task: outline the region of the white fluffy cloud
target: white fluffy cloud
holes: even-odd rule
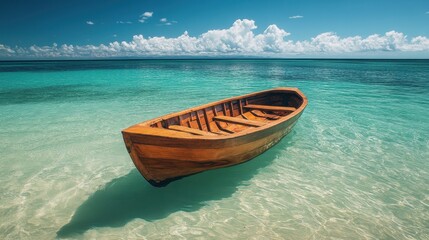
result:
[[[147,19],[152,17],[153,16],[153,12],[144,12],[144,13],[140,15],[140,17],[138,21],[142,23],[144,23]]]
[[[231,27],[227,29],[210,30],[198,36],[191,36],[186,32],[176,38],[156,37],[146,38],[142,35],[136,35],[129,41],[115,41],[107,44],[95,45],[72,45],[64,44],[59,46],[55,43],[51,46],[32,46],[28,48],[11,47],[0,44],[0,57],[7,58],[25,58],[29,57],[38,58],[108,57],[133,57],[156,56],[271,56],[276,57],[311,56],[328,56],[333,55],[338,56],[350,54],[369,53],[404,52],[423,52],[429,56],[429,39],[424,36],[418,36],[410,39],[402,33],[393,30],[382,35],[376,34],[365,37],[355,36],[343,38],[332,32],[322,33],[311,39],[302,41],[287,40],[289,33],[275,25],[268,26],[262,33],[256,34],[257,26],[253,20],[244,19],[235,21]]]
[[[86,24],[90,25],[94,25],[94,22],[90,21],[86,21]]]
[[[170,21],[166,18],[162,18],[160,19],[161,25],[165,25],[169,26],[173,24],[177,23],[177,21]]]
[[[302,18],[304,17],[300,15],[296,15],[294,16],[290,16],[289,19],[297,19]]]
[[[147,17],[152,17],[153,13],[154,12],[146,12],[142,14],[142,16]]]

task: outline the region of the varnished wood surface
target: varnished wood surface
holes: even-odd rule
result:
[[[211,169],[237,164],[250,159],[265,151],[288,133],[299,118],[307,104],[307,98],[296,88],[277,88],[218,101],[176,113],[170,114],[132,126],[122,131],[126,147],[135,165],[142,175],[153,185],[162,185],[174,179],[184,176]],[[253,111],[252,105],[265,107]]]
[[[280,116],[273,114],[267,114],[260,112],[262,111],[256,110],[251,110],[250,112],[254,115],[258,117],[262,117],[272,120],[276,120],[280,118]]]
[[[172,125],[167,128],[173,130],[174,130],[182,132],[189,133],[196,135],[209,136],[215,136],[217,135],[210,132],[200,130],[187,127],[176,125]]]
[[[213,118],[216,121],[221,121],[243,125],[255,127],[260,127],[264,125],[266,125],[262,122],[243,119],[235,117],[223,116],[217,116]]]
[[[249,104],[243,107],[245,107],[245,108],[261,110],[274,111],[287,111],[292,112],[296,110],[296,108],[294,107],[275,106],[264,105]]]

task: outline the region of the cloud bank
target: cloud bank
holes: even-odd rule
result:
[[[300,41],[287,40],[289,33],[275,25],[270,25],[261,34],[255,34],[256,25],[253,20],[241,19],[235,21],[229,29],[210,30],[196,37],[191,36],[186,32],[176,38],[156,37],[146,38],[142,35],[134,35],[131,41],[115,41],[107,44],[95,45],[72,45],[64,44],[59,46],[55,43],[51,46],[33,46],[26,48],[18,47],[9,47],[0,43],[0,57],[5,58],[94,58],[117,57],[174,56],[263,56],[272,57],[321,56],[342,55],[362,53],[405,52],[423,52],[429,56],[429,39],[424,36],[418,36],[410,39],[402,33],[393,30],[382,35],[376,34],[365,37],[355,36],[343,38],[332,32],[322,33],[308,40]]]

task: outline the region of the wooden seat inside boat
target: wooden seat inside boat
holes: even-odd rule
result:
[[[213,119],[213,120],[226,122],[229,123],[237,124],[254,127],[261,127],[261,126],[265,125],[265,123],[257,121],[244,119],[244,118],[231,117],[227,116],[215,116]]]
[[[217,136],[217,134],[205,131],[204,131],[197,129],[187,127],[178,125],[172,125],[168,126],[168,129],[183,132],[190,133],[195,135],[206,136]]]
[[[250,109],[262,110],[269,111],[282,111],[291,112],[296,111],[296,108],[294,107],[275,106],[267,105],[260,105],[252,104],[248,104],[244,106],[243,107],[243,108]]]

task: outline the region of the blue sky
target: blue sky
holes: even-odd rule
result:
[[[36,58],[53,57],[109,57],[109,51],[116,57],[120,56],[119,51],[125,56],[194,55],[244,55],[284,57],[293,56],[315,57],[320,56],[385,56],[387,51],[392,56],[429,57],[429,0],[331,0],[327,1],[315,0],[249,0],[245,1],[231,0],[208,1],[186,0],[177,1],[157,0],[108,0],[104,1],[86,0],[63,1],[53,0],[15,0],[13,1],[2,1],[0,11],[0,58],[32,57]],[[189,39],[180,39],[181,49],[171,48],[170,44],[177,44],[177,39],[185,32]],[[216,32],[203,39],[202,35],[213,30],[227,30],[236,27],[228,32]],[[108,47],[116,41],[120,44],[113,49],[107,50],[99,45]],[[79,46],[95,46],[90,50],[75,50]],[[277,28],[271,28],[269,33],[263,34],[271,24]],[[172,40],[162,42],[163,38],[156,41],[157,36]],[[254,39],[249,39],[247,34],[253,34]],[[144,42],[150,38],[154,38],[150,43]],[[247,19],[252,22],[236,22]],[[376,34],[378,38],[367,38]],[[347,39],[359,36],[361,39]],[[132,45],[121,44],[123,41]],[[418,38],[413,44],[413,38]],[[98,54],[98,50],[105,52]],[[273,40],[272,35],[278,40]],[[319,40],[313,41],[319,36]]]

